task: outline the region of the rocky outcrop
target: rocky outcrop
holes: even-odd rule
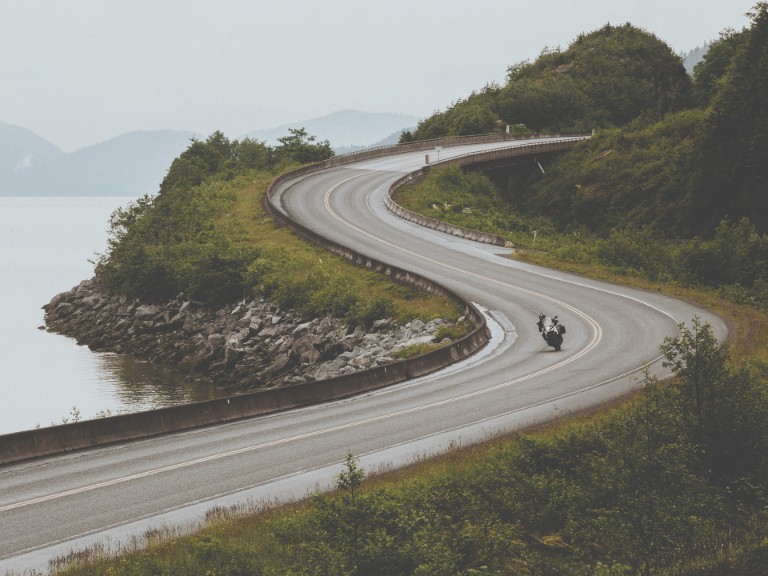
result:
[[[361,329],[350,330],[342,321],[328,317],[305,321],[292,311],[281,310],[274,304],[262,301],[247,300],[217,310],[182,297],[160,304],[149,304],[106,292],[92,279],[84,281],[70,291],[57,295],[45,307],[46,329],[72,337],[93,350],[130,354],[161,366],[175,368],[187,374],[189,378],[205,379],[234,392],[327,378],[391,362],[395,351],[414,344],[433,341],[441,320],[434,320],[427,323],[415,320],[404,326],[395,326],[390,319],[378,320],[368,332]]]

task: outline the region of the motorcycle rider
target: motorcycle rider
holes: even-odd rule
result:
[[[559,323],[557,316],[549,317],[540,312],[538,322],[537,324],[539,331],[547,345],[552,346],[557,352],[561,349],[563,338],[562,336],[565,332],[565,326]]]
[[[544,322],[546,317],[545,314],[541,313],[540,312],[539,317],[537,324],[540,333],[541,331],[542,333],[544,326]],[[552,324],[556,326],[558,323],[557,317],[556,316],[552,318]]]

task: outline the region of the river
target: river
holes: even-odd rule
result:
[[[51,425],[76,416],[82,419],[147,409],[215,397],[217,393],[213,387],[188,382],[133,359],[107,353],[94,353],[69,338],[40,329],[44,322],[43,306],[55,295],[67,290],[93,275],[93,259],[106,248],[109,216],[115,209],[128,203],[130,198],[102,197],[0,197],[0,354],[0,434]]]

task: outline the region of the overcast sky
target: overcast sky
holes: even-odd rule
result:
[[[508,65],[535,59],[545,46],[566,48],[578,35],[611,24],[631,23],[655,34],[680,54],[716,38],[724,28],[743,29],[754,0],[375,0],[0,0],[0,121],[30,129],[68,152],[134,130],[168,129],[191,130],[203,138],[218,128],[234,139],[254,129],[265,129],[346,109],[428,116],[492,82],[503,83]]]

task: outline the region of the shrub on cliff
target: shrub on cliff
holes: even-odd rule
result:
[[[163,301],[183,293],[186,298],[217,305],[233,302],[243,297],[268,298],[283,307],[295,309],[306,318],[329,314],[355,325],[370,325],[374,320],[395,316],[406,321],[417,316],[427,320],[438,317],[458,317],[462,312],[446,299],[420,294],[388,281],[376,273],[355,268],[324,250],[301,241],[286,229],[277,227],[263,212],[261,201],[268,186],[278,172],[296,166],[297,161],[320,160],[332,154],[327,142],[316,142],[302,130],[292,130],[276,149],[255,141],[231,141],[218,132],[203,141],[193,141],[189,147],[172,165],[156,196],[145,196],[114,212],[111,218],[107,252],[100,257],[96,269],[97,278],[112,291],[147,301]]]
[[[215,132],[204,141],[196,140],[173,162],[155,197],[145,196],[112,214],[108,252],[99,259],[97,276],[113,290],[147,300],[161,300],[183,293],[191,298],[217,304],[233,301],[249,292],[247,267],[260,255],[259,246],[247,240],[246,222],[236,216],[243,209],[239,204],[239,193],[258,172],[264,180],[271,178],[276,165],[287,166],[298,161],[319,160],[333,155],[328,142],[315,143],[314,138],[302,130],[291,130],[291,136],[281,139],[281,146],[274,149],[261,142],[248,139],[230,141],[220,132]]]
[[[130,296],[152,301],[167,299],[183,292],[190,298],[217,303],[227,302],[244,294],[243,273],[248,262],[256,257],[256,252],[240,239],[236,229],[228,223],[237,201],[237,190],[246,183],[241,179],[229,180],[210,179],[191,188],[173,187],[153,198],[145,197],[112,214],[108,253],[101,258],[97,267],[97,276],[112,289]]]

